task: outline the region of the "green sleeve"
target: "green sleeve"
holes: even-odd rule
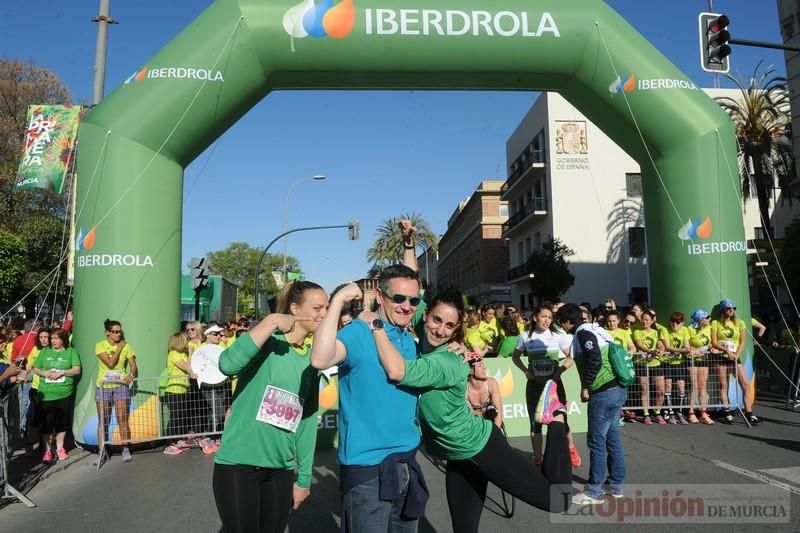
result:
[[[309,488],[311,484],[315,449],[317,440],[319,373],[310,366],[303,372],[312,372],[316,374],[310,393],[317,397],[305,397],[303,417],[298,427],[295,437],[295,449],[298,471],[296,485],[303,488]]]
[[[43,362],[43,358],[41,357],[45,350],[42,350],[35,360],[34,363],[34,368],[44,369],[43,365],[42,367]]]
[[[255,356],[261,351],[255,344],[249,334],[245,333],[233,344],[222,352],[219,359],[219,367],[221,372],[228,376],[232,376],[240,374],[250,363]],[[271,341],[268,338],[266,345]]]
[[[403,378],[398,384],[416,388],[442,388],[455,384],[457,373],[454,368],[454,365],[462,364],[451,358],[428,356],[412,360],[405,360],[405,374]]]
[[[71,352],[71,366],[81,366],[81,364],[79,356],[77,352],[74,348],[70,348]]]
[[[422,323],[423,321],[424,312],[427,306],[424,300],[421,300],[415,311],[415,313],[412,319],[412,327],[416,328],[418,324]]]

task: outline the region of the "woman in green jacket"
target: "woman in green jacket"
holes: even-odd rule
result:
[[[555,383],[551,381],[546,386],[535,416],[538,422],[549,425],[544,463],[541,472],[531,461],[512,449],[499,428],[490,421],[473,415],[465,399],[469,367],[458,352],[449,350],[452,342],[460,343],[463,338],[462,322],[464,314],[463,298],[459,291],[449,290],[437,295],[426,312],[419,333],[418,359],[407,361],[394,348],[385,331],[376,329],[374,335],[380,359],[389,379],[403,386],[421,389],[419,401],[420,422],[427,451],[447,461],[446,491],[454,533],[477,533],[488,481],[513,496],[535,507],[553,512],[563,512],[568,507],[571,493],[571,470],[564,418],[564,406],[558,400]],[[358,318],[369,322],[375,317],[373,313],[363,312]]]
[[[223,373],[230,376],[238,375],[238,383],[220,447],[216,454],[213,481],[214,496],[224,532],[284,532],[291,508],[297,509],[310,493],[311,475],[316,442],[319,383],[319,372],[309,365],[310,339],[327,312],[328,294],[318,285],[308,281],[298,281],[285,286],[278,298],[278,313],[271,314],[242,336],[220,355],[219,366]],[[296,481],[293,474],[296,466],[298,472]]]

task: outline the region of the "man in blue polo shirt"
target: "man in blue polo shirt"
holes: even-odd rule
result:
[[[405,220],[400,225],[403,232],[404,264],[386,267],[379,278],[377,293],[378,314],[380,318],[368,323],[356,319],[337,333],[336,328],[339,314],[344,302],[362,296],[356,284],[348,285],[333,297],[327,314],[315,334],[311,357],[311,365],[321,370],[339,364],[339,438],[338,457],[342,498],[341,522],[343,531],[348,533],[397,532],[416,532],[428,493],[415,455],[421,437],[416,421],[417,391],[396,386],[388,380],[379,359],[373,331],[383,329],[405,359],[416,359],[416,345],[408,327],[421,319],[422,309],[413,238],[414,228]]]

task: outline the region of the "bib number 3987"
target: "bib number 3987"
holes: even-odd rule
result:
[[[302,401],[297,395],[270,385],[266,389],[257,416],[257,420],[294,433],[297,429],[302,418]]]

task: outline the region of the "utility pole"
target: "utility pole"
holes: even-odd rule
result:
[[[98,28],[94,72],[92,105],[96,105],[103,99],[104,93],[105,74],[106,64],[106,55],[108,36],[108,24],[117,24],[119,22],[109,17],[110,4],[110,0],[100,0],[99,15],[91,21],[98,22]]]

